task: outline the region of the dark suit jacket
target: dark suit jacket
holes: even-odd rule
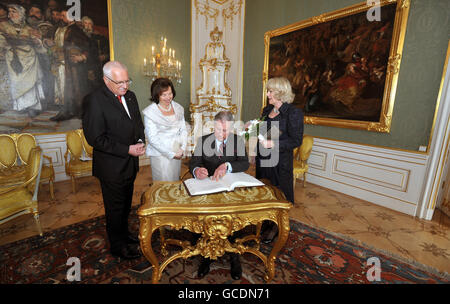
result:
[[[145,143],[144,125],[142,121],[138,104],[135,94],[129,90],[124,96],[130,113],[131,119],[126,112],[123,106],[118,100],[116,96],[104,85],[84,98],[83,105],[83,129],[87,141],[93,148],[93,175],[104,181],[119,182],[135,176],[139,170],[139,158],[128,155],[129,146],[137,143],[140,138]]]
[[[303,122],[304,119],[302,110],[293,105],[294,104],[283,103],[279,110],[280,114],[271,121],[278,121],[279,125],[280,135],[278,144],[280,153],[287,152],[291,153],[294,149],[302,144],[303,132],[304,125]],[[268,117],[274,106],[270,104],[264,108],[262,112],[262,117]]]
[[[192,175],[193,175],[193,170],[197,167],[203,167],[207,169],[210,176],[213,176],[217,167],[224,163],[228,162],[231,164],[233,173],[242,172],[246,171],[249,167],[249,163],[244,141],[235,134],[230,134],[226,143],[224,150],[224,156],[218,156],[217,153],[215,138],[214,133],[207,135],[200,138],[197,143],[194,153],[190,161],[189,168]]]

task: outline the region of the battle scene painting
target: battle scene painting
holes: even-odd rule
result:
[[[102,83],[102,67],[110,58],[108,0],[81,0],[78,18],[73,4],[67,5],[67,0],[0,0],[0,133],[56,133],[81,128],[81,106],[83,98]],[[69,1],[70,4],[78,1]]]
[[[268,56],[267,73],[269,79],[273,77],[286,77],[290,81],[296,96],[294,101],[295,105],[303,109],[306,117],[313,117],[355,121],[374,122],[379,122],[382,114],[384,98],[389,102],[389,94],[385,95],[390,54],[397,8],[397,3],[392,3],[381,7],[381,21],[369,21],[366,10],[362,12],[338,18],[325,22],[314,22],[313,26],[295,27],[291,30],[284,28],[281,33],[271,34],[268,51],[266,42],[266,56]]]

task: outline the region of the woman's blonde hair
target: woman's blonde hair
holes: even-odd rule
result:
[[[267,85],[267,90],[269,90],[273,91],[273,96],[284,103],[292,103],[294,100],[295,94],[293,94],[291,85],[288,79],[287,79],[283,77],[275,77],[277,78],[272,78],[268,80]]]

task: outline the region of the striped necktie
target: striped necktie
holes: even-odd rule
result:
[[[223,156],[224,154],[225,143],[223,142],[221,142],[219,148],[219,156]]]

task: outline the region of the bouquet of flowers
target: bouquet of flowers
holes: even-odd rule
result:
[[[245,140],[248,141],[251,135],[253,135],[257,137],[259,136],[259,130],[260,124],[264,121],[266,117],[262,117],[262,118],[249,121],[245,126],[245,130],[239,133],[240,136],[244,136]]]

